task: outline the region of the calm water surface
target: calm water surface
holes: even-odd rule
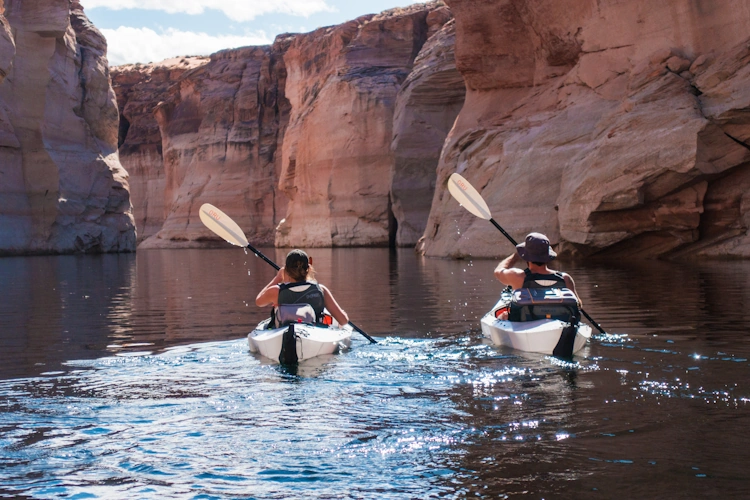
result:
[[[408,250],[346,249],[312,251],[320,281],[329,286],[355,323],[380,341],[375,346],[356,335],[351,349],[337,355],[303,363],[296,369],[283,368],[248,353],[245,335],[269,312],[254,306],[254,295],[274,274],[269,265],[239,249],[214,250],[142,251],[136,255],[0,258],[0,497],[29,498],[577,498],[748,498],[750,453],[750,292],[750,263],[560,265],[575,276],[587,312],[606,327],[609,335],[597,335],[571,365],[548,357],[492,347],[482,341],[478,318],[493,305],[502,287],[490,275],[496,262],[422,259]],[[266,254],[281,263],[286,252],[270,250]]]

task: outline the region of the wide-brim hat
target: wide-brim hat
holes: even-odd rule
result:
[[[524,260],[528,262],[543,263],[549,262],[556,258],[557,254],[551,248],[549,240],[544,234],[538,233],[531,233],[526,236],[525,242],[521,243],[516,246],[518,255]]]

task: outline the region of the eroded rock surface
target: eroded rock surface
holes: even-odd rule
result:
[[[118,159],[117,148],[118,110],[110,83],[105,41],[101,34],[87,19],[79,3],[67,0],[6,0],[0,23],[0,103],[0,254],[9,254],[134,251],[136,237],[128,189],[128,178]]]
[[[279,246],[325,247],[330,246],[384,246],[394,241],[396,224],[390,206],[390,186],[394,154],[391,150],[394,114],[398,92],[412,70],[415,59],[430,35],[438,31],[449,15],[433,14],[441,6],[431,3],[361,17],[346,23],[297,36],[284,56],[288,73],[286,94],[291,104],[291,114],[283,143],[282,169],[279,186],[290,200],[284,221],[278,225],[275,242]]]
[[[124,106],[123,138],[120,150],[126,164],[132,167],[135,204],[144,211],[136,217],[144,222],[145,234],[140,247],[206,246],[221,241],[199,220],[198,209],[206,202],[217,206],[235,220],[255,245],[273,244],[274,229],[286,209],[286,199],[277,195],[276,185],[280,169],[280,157],[277,153],[288,115],[288,104],[284,96],[284,80],[286,75],[282,57],[292,38],[282,36],[271,46],[249,47],[218,52],[208,58],[167,61],[134,86]],[[124,84],[120,88],[123,98],[128,91]],[[120,74],[131,73],[130,68]]]
[[[454,51],[455,41],[455,25],[451,20],[428,39],[414,63],[414,67],[398,93],[394,118],[392,150],[393,154],[393,165],[390,183],[390,193],[393,213],[397,224],[396,246],[414,246],[424,232],[434,194],[439,158],[445,140],[464,102],[465,88],[463,78],[456,68]],[[451,17],[447,7],[431,12],[427,19],[435,18],[441,25]]]
[[[750,6],[740,0],[723,2],[663,1],[496,0],[492,1],[447,0],[456,21],[456,63],[467,84],[466,102],[444,147],[438,172],[438,185],[421,248],[427,255],[459,257],[465,255],[494,257],[511,252],[511,247],[492,225],[465,212],[448,194],[444,184],[451,173],[458,170],[483,194],[496,220],[520,241],[530,230],[545,232],[564,254],[642,257],[688,257],[698,255],[750,256],[748,233],[749,136],[748,33]]]
[[[210,59],[206,57],[187,57],[166,60],[159,63],[145,64],[132,64],[113,67],[111,71],[113,87],[116,93],[120,114],[118,146],[121,163],[130,175],[131,197],[136,225],[138,230],[138,243],[156,234],[162,227],[168,212],[165,196],[166,182],[162,149],[162,139],[160,130],[154,114],[157,105],[168,97],[168,89],[187,71],[208,63]]]

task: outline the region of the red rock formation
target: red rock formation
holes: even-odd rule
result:
[[[444,142],[463,104],[465,92],[464,81],[455,64],[455,23],[449,22],[427,41],[415,61],[414,67],[398,93],[394,118],[392,148],[393,156],[393,165],[390,183],[390,194],[393,213],[397,224],[396,245],[413,247],[424,232],[435,188],[437,167]],[[432,17],[438,19],[438,28],[451,18],[449,9],[443,8],[432,11],[428,17],[428,26]]]
[[[430,256],[496,256],[510,252],[510,247],[491,225],[466,213],[442,188],[450,172],[459,171],[483,193],[497,221],[519,240],[530,230],[545,231],[564,253],[664,257],[702,254],[749,256],[747,192],[750,156],[748,146],[747,26],[750,21],[750,8],[741,0],[723,2],[579,0],[447,0],[456,19],[456,62],[467,83],[466,103],[443,148],[436,191],[422,249]]]
[[[127,175],[119,163],[117,152],[117,108],[114,94],[110,86],[104,37],[89,22],[78,2],[66,0],[5,0],[0,29],[0,76],[6,77],[0,89],[0,175],[0,254],[134,251],[135,233],[128,191]]]
[[[430,33],[440,27],[439,16],[429,19],[430,13],[440,8],[435,2],[362,17],[340,25],[297,36],[284,57],[288,72],[286,94],[291,103],[291,114],[283,145],[283,166],[279,185],[290,200],[285,220],[277,227],[276,246],[302,246],[307,247],[388,245],[393,237],[389,195],[391,171],[394,160],[390,147],[393,136],[393,118],[397,94],[412,68],[415,59]]]
[[[117,88],[126,121],[121,125],[122,141],[120,151],[124,161],[132,170],[135,207],[142,210],[137,216],[144,228],[142,247],[207,246],[220,240],[199,221],[198,208],[205,202],[217,205],[240,225],[254,244],[272,244],[274,229],[286,208],[286,200],[276,195],[275,187],[280,170],[277,152],[288,116],[288,104],[283,93],[285,74],[282,56],[292,38],[281,36],[272,46],[252,47],[222,51],[202,60],[195,59],[175,60],[161,63],[158,68],[120,68],[116,73]]]
[[[162,152],[162,137],[154,113],[156,106],[168,97],[168,89],[187,71],[208,63],[210,59],[206,57],[186,57],[166,60],[155,64],[135,64],[113,67],[111,71],[113,88],[117,96],[118,106],[120,110],[119,145],[120,162],[130,175],[131,197],[136,226],[138,230],[138,243],[160,231],[169,211],[164,194],[166,184]]]

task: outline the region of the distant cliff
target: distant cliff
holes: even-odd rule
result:
[[[288,104],[284,96],[285,71],[282,56],[290,41],[281,36],[273,46],[251,47],[223,51],[206,58],[177,59],[154,65],[140,65],[114,68],[114,84],[122,108],[120,156],[133,178],[133,196],[137,219],[144,229],[141,247],[206,246],[218,239],[202,225],[198,216],[199,205],[207,202],[217,205],[243,227],[248,237],[256,244],[273,244],[275,227],[286,209],[286,199],[278,196],[276,187],[280,170],[280,156],[277,152],[288,118]]]
[[[6,0],[0,10],[0,160],[0,255],[14,254],[135,251],[136,236],[129,195],[128,176],[118,160],[117,143],[118,110],[110,83],[106,54],[106,41],[86,17],[79,3],[67,0]]]
[[[344,24],[300,35],[282,35],[270,46],[226,50],[205,58],[178,58],[157,64],[113,67],[113,80],[122,116],[120,124],[120,157],[131,176],[133,202],[141,247],[206,246],[218,240],[200,222],[196,212],[202,203],[214,203],[236,220],[254,243],[287,246],[386,246],[397,241],[397,227],[412,227],[407,238],[398,238],[399,245],[413,246],[423,231],[435,181],[435,166],[444,139],[458,112],[463,94],[463,82],[452,61],[452,42],[443,42],[432,49],[442,62],[440,70],[419,52],[452,16],[443,4],[431,3],[364,16]],[[408,79],[417,59],[422,77],[439,83],[435,95],[445,94],[440,85],[457,87],[460,99],[445,104],[446,97],[424,100],[429,111],[419,114],[417,101],[434,92],[416,78]],[[395,151],[391,150],[394,133],[394,114],[398,105],[405,110],[395,129],[404,137],[417,137],[423,129],[438,128],[423,134],[424,144],[416,146],[396,141]],[[416,176],[421,180],[411,190],[421,201],[408,204],[409,189],[400,179]],[[439,75],[447,63],[451,77],[441,84]],[[402,98],[398,96],[403,84],[417,90]],[[417,164],[427,175],[406,172]],[[412,163],[394,162],[395,158],[408,158]],[[428,116],[428,122],[414,123]],[[452,40],[450,34],[439,39]]]

